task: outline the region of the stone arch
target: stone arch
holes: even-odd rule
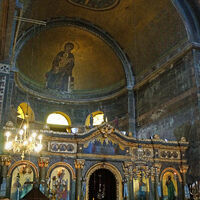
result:
[[[72,179],[75,179],[76,178],[75,173],[71,165],[67,163],[63,162],[56,162],[58,163],[54,163],[48,170],[47,173],[47,177],[49,177],[53,169],[55,169],[57,167],[62,166],[67,168],[70,172],[72,176]]]
[[[18,105],[17,109],[21,108],[23,112],[24,115],[28,115],[29,122],[30,121],[35,121],[35,116],[34,112],[32,108],[28,102],[22,102]]]
[[[67,114],[60,111],[56,111],[52,112],[49,114],[48,115],[46,118],[46,122],[47,124],[47,120],[49,116],[53,114],[57,114],[61,115],[67,120],[68,124],[68,126],[71,126],[72,122],[71,123],[71,118],[70,118],[68,114],[67,116]]]
[[[22,35],[19,38],[17,42],[16,47],[14,58],[14,66],[15,66],[17,58],[22,48],[27,41],[32,38],[37,34],[45,30],[47,30],[54,27],[67,26],[74,26],[80,28],[89,32],[95,35],[101,39],[108,45],[110,46],[113,51],[121,61],[125,73],[126,79],[126,84],[128,89],[132,89],[134,86],[134,76],[132,71],[132,67],[128,58],[126,54],[122,49],[119,44],[115,41],[113,37],[99,27],[85,20],[81,19],[72,18],[64,17],[60,17],[58,18],[49,20],[46,25],[47,26],[36,25],[31,27]]]
[[[39,173],[38,169],[35,164],[27,160],[22,160],[24,161],[18,161],[13,164],[9,169],[8,171],[8,175],[6,176],[10,177],[13,171],[16,167],[20,165],[25,165],[23,164],[27,165],[27,164],[31,166],[33,168],[36,179],[40,178],[39,177]]]
[[[91,176],[96,170],[101,169],[106,169],[110,171],[115,176],[116,180],[117,194],[116,193],[117,199],[117,200],[121,200],[122,198],[122,177],[119,171],[116,167],[109,163],[98,163],[94,165],[86,172],[85,176],[86,182],[86,200],[90,199],[89,198],[89,181]]]
[[[200,31],[200,26],[194,11],[193,10],[190,5],[188,0],[171,0],[173,4],[177,10],[177,11],[180,15],[185,26],[185,28],[187,32],[188,38],[191,42],[195,42],[199,41]]]
[[[90,125],[90,116],[92,113],[93,117],[94,117],[99,114],[103,114],[104,116],[104,112],[99,110],[98,110],[96,111],[95,111],[91,113],[88,114],[85,121],[85,125],[88,126]]]

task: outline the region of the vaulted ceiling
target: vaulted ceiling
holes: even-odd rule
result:
[[[65,17],[69,17],[86,20],[98,26],[110,34],[119,44],[130,59],[131,64],[133,68],[133,72],[136,77],[137,82],[147,74],[152,72],[152,68],[161,58],[165,56],[173,49],[187,41],[187,35],[182,21],[178,13],[170,0],[118,0],[104,0],[99,6],[96,0],[61,0],[57,1],[53,0],[20,0],[24,4],[23,17],[45,21],[54,18]],[[55,35],[55,29],[46,33],[41,33],[41,38],[31,39],[29,43],[38,41],[43,49],[42,52],[48,51],[48,45],[51,50],[55,47],[54,54],[62,49],[63,43],[68,40],[73,40],[79,43],[82,49],[76,55],[77,63],[83,61],[85,67],[80,74],[84,74],[85,78],[77,86],[78,89],[90,89],[101,88],[124,80],[125,76],[121,64],[109,47],[103,44],[101,40],[88,33],[70,28],[62,27],[63,34],[59,31]],[[45,64],[44,59],[47,59],[35,52],[38,56],[38,60],[34,64],[35,69],[41,68],[40,63],[44,64],[44,70],[39,72],[39,76],[27,70],[27,61],[23,59],[28,58],[28,44],[26,44],[18,59],[19,68],[30,77],[32,73],[35,80],[42,82],[41,78],[44,74],[45,70],[49,69],[49,60]],[[21,23],[19,35],[21,34],[32,24],[26,23]],[[51,43],[54,37],[57,42],[59,39],[59,44],[57,47]],[[86,87],[81,87],[82,83],[87,79]],[[53,54],[49,53],[49,59],[53,59]],[[108,79],[102,84],[103,80],[93,81],[99,79]],[[84,61],[80,56],[84,56]],[[80,70],[83,65],[79,65]],[[94,67],[99,68],[94,71]],[[97,75],[93,76],[96,71]],[[33,51],[37,51],[36,47]]]

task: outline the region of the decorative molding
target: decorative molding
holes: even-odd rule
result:
[[[116,181],[116,185],[117,189],[116,194],[117,198],[115,199],[120,200],[124,199],[122,197],[122,177],[119,171],[116,167],[109,163],[103,162],[102,163],[98,163],[91,167],[87,172],[85,176],[86,182],[86,200],[89,200],[89,183],[91,175],[97,170],[100,169],[106,169],[113,173],[114,177],[115,175]]]
[[[176,159],[180,159],[180,152],[177,152],[177,150],[172,151],[174,150],[159,149],[161,150],[158,150],[158,154],[159,158],[174,159],[172,160]]]
[[[77,94],[72,92],[63,94],[58,92],[57,90],[54,90],[36,87],[32,87],[33,85],[31,82],[27,87],[28,82],[26,80],[22,80],[21,74],[16,73],[15,76],[15,82],[20,89],[25,92],[35,96],[39,98],[48,99],[46,100],[56,103],[68,104],[66,103],[74,104],[78,104],[83,103],[104,101],[112,99],[120,96],[126,93],[127,91],[126,87],[124,86],[120,87],[120,88],[108,90],[104,92],[99,92],[94,93],[94,91],[86,93],[82,93]]]
[[[72,143],[60,142],[55,141],[51,142],[48,142],[48,151],[52,152],[63,153],[76,153],[77,151],[77,144]]]
[[[10,65],[6,64],[0,63],[0,73],[2,73],[9,74],[10,72]]]
[[[11,163],[11,156],[5,155],[0,155],[0,165],[3,166],[9,166]]]
[[[104,138],[107,138],[108,136],[109,135],[113,133],[114,133],[115,129],[109,124],[105,124],[105,126],[99,128],[99,130],[102,134]]]

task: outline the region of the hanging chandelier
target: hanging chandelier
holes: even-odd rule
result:
[[[25,155],[25,154],[29,154],[35,152],[35,153],[39,153],[42,149],[43,145],[42,144],[42,136],[40,133],[39,136],[36,132],[36,131],[31,130],[28,121],[28,117],[27,120],[23,120],[19,128],[14,127],[14,125],[11,121],[7,122],[5,128],[4,126],[5,132],[6,141],[5,144],[5,150],[9,151],[13,151],[14,155],[16,153],[20,153],[21,155],[22,160],[24,159]]]

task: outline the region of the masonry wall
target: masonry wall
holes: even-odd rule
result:
[[[195,81],[194,68],[193,58],[192,51],[189,51],[180,58],[167,66],[161,74],[157,74],[152,80],[146,83],[141,87],[135,91],[136,97],[137,125],[138,135],[139,138],[148,138],[154,134],[159,134],[161,138],[174,139],[180,139],[180,133],[176,131],[179,127],[188,122],[194,123],[197,115],[197,93]]]
[[[13,95],[11,101],[11,105],[13,105],[17,110],[17,107],[20,103],[25,102],[29,102],[29,104],[34,112],[36,122],[45,123],[48,116],[50,114],[53,112],[58,111],[62,112],[68,115],[70,118],[72,122],[72,126],[75,127],[83,126],[85,125],[85,121],[88,115],[93,112],[98,111],[103,111],[108,120],[109,121],[110,121],[114,120],[116,115],[119,118],[127,118],[128,108],[127,102],[128,102],[126,93],[118,97],[109,100],[90,102],[90,101],[85,103],[81,102],[76,102],[72,103],[68,102],[62,102],[38,98],[34,96],[26,94],[22,91],[15,85],[13,89]],[[123,124],[122,129],[128,130],[127,124]]]

